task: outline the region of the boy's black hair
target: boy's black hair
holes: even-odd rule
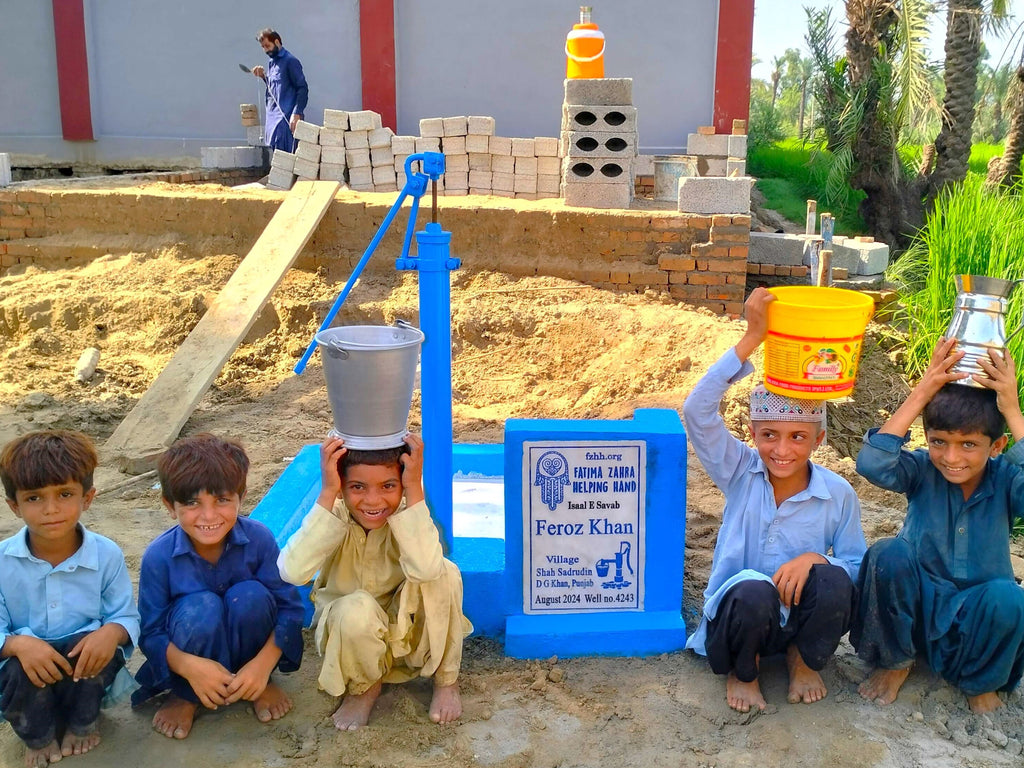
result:
[[[69,430],[44,430],[25,434],[8,443],[0,453],[0,477],[7,499],[15,499],[17,491],[34,490],[71,481],[80,483],[85,493],[93,487],[93,475],[98,462],[97,453],[90,438],[81,432]]]
[[[386,466],[397,465],[401,471],[401,456],[410,452],[410,447],[406,444],[392,448],[371,450],[359,449],[349,449],[338,461],[338,470],[340,477],[344,480],[348,467],[361,464],[376,466]]]
[[[922,418],[925,431],[938,430],[963,433],[980,432],[994,442],[1006,432],[1006,422],[996,403],[996,391],[954,383],[950,383],[943,386],[926,406],[922,414]]]
[[[245,494],[249,460],[243,447],[235,441],[223,439],[208,433],[204,433],[178,440],[159,458],[157,468],[163,498],[169,502],[186,503],[203,491],[212,494],[235,492],[241,497]]]

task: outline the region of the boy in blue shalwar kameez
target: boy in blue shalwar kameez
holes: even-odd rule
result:
[[[857,459],[857,471],[876,485],[908,495],[908,511],[899,536],[875,542],[864,559],[859,576],[861,600],[850,638],[859,656],[877,667],[859,689],[862,696],[883,705],[893,702],[919,653],[932,669],[965,693],[972,711],[987,712],[1002,706],[996,691],[1012,691],[1024,673],[1024,591],[1014,581],[1008,544],[1014,519],[1024,515],[1024,426],[1012,357],[993,353],[979,364],[989,377],[974,377],[984,390],[955,383],[968,375],[951,370],[965,353],[954,352],[955,340],[939,340],[926,373],[905,402],[881,428],[869,431]],[[903,449],[910,425],[921,414],[929,448],[910,451]],[[1007,443],[1006,426],[1016,442],[1006,454],[1000,456]]]
[[[790,676],[788,699],[791,703],[820,701],[828,693],[819,673],[849,627],[855,600],[853,580],[866,547],[860,523],[860,504],[848,481],[808,459],[823,438],[821,402],[782,397],[757,386],[751,394],[751,427],[755,448],[750,447],[729,433],[719,412],[719,403],[730,385],[754,371],[747,358],[763,341],[767,332],[767,304],[775,298],[766,289],[756,288],[746,302],[747,330],[742,339],[707,371],[685,402],[684,411],[688,437],[704,468],[727,497],[700,623],[686,647],[707,656],[714,673],[728,675],[726,692],[729,705],[740,712],[767,706],[758,683],[760,657],[785,652]]]

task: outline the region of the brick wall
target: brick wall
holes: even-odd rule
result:
[[[452,234],[452,254],[462,259],[464,269],[501,271],[515,276],[548,275],[622,291],[661,290],[686,303],[705,307],[717,313],[738,314],[742,308],[749,237],[749,216],[697,216],[668,211],[632,210],[613,211],[567,208],[559,201],[512,201],[472,198],[445,198],[438,219]],[[135,241],[179,243],[197,253],[247,253],[276,211],[286,193],[199,187],[185,195],[180,188],[78,189],[16,186],[0,191],[0,267],[34,263],[47,266],[83,263],[106,253],[127,252]],[[360,258],[393,203],[392,195],[340,193],[296,263],[300,269],[326,269],[335,280],[347,275]],[[401,212],[366,268],[371,272],[391,271],[401,248],[408,214]],[[430,218],[430,203],[421,206],[417,232]]]

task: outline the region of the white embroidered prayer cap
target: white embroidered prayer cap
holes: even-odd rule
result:
[[[750,421],[822,422],[824,413],[824,400],[793,398],[775,393],[768,390],[762,385],[758,385],[751,391],[750,400]]]

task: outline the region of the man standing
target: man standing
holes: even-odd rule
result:
[[[270,60],[266,68],[258,66],[252,68],[253,75],[265,80],[267,86],[265,140],[269,147],[290,152],[294,151],[293,133],[298,121],[302,118],[308,99],[308,89],[300,61],[283,47],[281,37],[274,29],[266,28],[259,32],[257,38]]]

